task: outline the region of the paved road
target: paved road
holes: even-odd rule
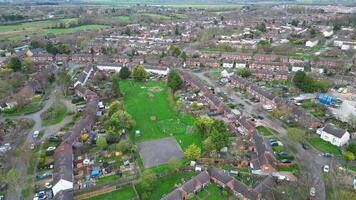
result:
[[[309,187],[315,187],[317,195],[314,200],[326,200],[325,185],[322,172],[322,167],[326,164],[330,164],[331,160],[322,156],[321,156],[320,152],[313,148],[311,148],[308,150],[304,150],[301,145],[297,144],[298,145],[293,144],[289,141],[283,139],[282,142],[286,147],[291,148],[296,147],[296,160],[300,165],[300,169],[305,171],[307,174],[306,180],[298,180],[301,181],[307,181],[305,182]],[[204,75],[207,71],[202,72],[197,72],[193,74],[206,82],[211,86],[227,94],[230,99],[236,103],[244,105],[243,113],[250,115],[253,114],[263,116],[264,120],[256,120],[256,125],[261,125],[272,128],[278,131],[281,136],[285,136],[287,133],[286,129],[282,127],[281,122],[269,116],[268,112],[263,109],[261,104],[255,103],[247,104],[241,97],[237,96],[235,91],[233,91],[231,87],[227,86],[221,86],[217,82],[212,80]]]

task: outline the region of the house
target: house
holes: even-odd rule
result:
[[[293,120],[299,124],[307,128],[317,128],[321,126],[321,122],[320,120],[309,113],[303,108],[299,106],[294,104],[294,103],[289,102],[285,104],[291,109],[292,115]]]
[[[234,62],[223,62],[223,68],[233,68],[234,66]]]
[[[288,72],[284,71],[276,71],[260,70],[254,70],[253,72],[252,70],[252,75],[256,78],[258,78],[271,81],[272,80],[287,80],[288,78]]]
[[[114,64],[98,64],[97,67],[98,69],[103,71],[107,71],[111,72],[111,71],[115,72],[119,72],[120,71],[122,67]]]
[[[311,47],[311,48],[316,46],[317,45],[319,41],[318,40],[312,41],[313,40],[309,40],[307,41],[305,46],[307,47]]]
[[[286,64],[277,62],[252,62],[249,64],[249,68],[252,70],[258,70],[275,71],[288,71],[288,66]]]
[[[320,135],[320,138],[324,140],[325,141],[329,142],[334,145],[340,147],[346,144],[347,144],[350,139],[350,133],[346,130],[339,128],[338,128],[333,125],[329,123],[322,128],[317,129],[316,133]]]
[[[305,68],[304,64],[296,63],[295,62],[292,66],[291,72],[292,70],[292,72],[303,71],[305,70]]]
[[[194,194],[206,187],[210,182],[210,178],[208,172],[206,171],[200,173],[196,176],[184,183],[179,187],[175,189],[171,192],[165,196],[160,199],[162,200],[184,200],[188,199],[189,194]]]
[[[87,66],[79,75],[75,83],[74,82],[74,87],[75,87],[79,84],[85,85],[85,84],[89,78],[92,74],[94,70],[92,66]]]
[[[220,63],[219,60],[215,59],[205,59],[203,60],[204,66],[209,67],[217,68],[220,67]]]
[[[243,60],[236,60],[235,63],[235,67],[238,68],[246,68],[247,66],[247,62]]]
[[[211,166],[208,170],[211,180],[223,188],[227,188],[230,192],[240,199],[247,200],[256,200],[261,199],[261,198],[260,194],[253,190],[249,188],[244,184],[238,181],[220,169],[212,167]]]
[[[249,87],[250,83],[248,80],[240,76],[234,75],[230,77],[230,83],[236,87],[237,87],[241,89],[247,89]]]
[[[251,168],[256,171],[260,170],[264,172],[271,173],[277,172],[276,167],[276,159],[275,159],[273,151],[268,141],[256,130],[255,130],[252,135],[252,139],[254,143],[254,148],[253,148],[257,155],[257,156],[251,163]]]
[[[165,67],[151,67],[145,66],[146,71],[149,73],[151,73],[161,75],[167,76],[170,71],[170,69]]]
[[[68,142],[62,142],[60,146],[55,150],[54,156],[55,164],[54,162],[53,185],[52,191],[55,199],[59,199],[68,200],[73,198],[74,197],[70,194],[73,187],[73,151],[72,146],[73,145]],[[72,198],[58,198],[58,196],[62,196],[62,195],[67,196]],[[64,195],[63,193],[69,193]]]
[[[236,121],[238,125],[239,125],[238,130],[242,135],[246,135],[249,139],[251,137],[253,133],[256,129],[254,124],[253,123],[249,121],[247,117],[241,115],[241,117],[240,115]]]
[[[277,103],[276,102],[277,96],[274,94],[258,86],[253,85],[249,87],[248,86],[247,90],[250,95],[255,97],[256,98],[257,98],[263,103],[265,108],[271,109],[275,108]]]
[[[180,59],[176,57],[170,56],[165,57],[161,58],[160,64],[167,67],[180,67],[181,65],[181,59]]]
[[[201,65],[200,59],[196,58],[188,58],[183,66],[193,68],[200,67]]]

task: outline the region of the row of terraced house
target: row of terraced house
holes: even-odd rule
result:
[[[234,134],[241,134],[252,141],[253,145],[252,149],[255,153],[249,161],[251,166],[252,170],[258,171],[262,171],[270,174],[271,173],[277,172],[276,167],[276,160],[274,156],[273,151],[268,141],[257,131],[254,123],[248,120],[247,116],[240,114],[236,114],[218,97],[209,90],[206,85],[201,82],[198,78],[185,71],[179,70],[180,73],[187,86],[199,89],[200,93],[204,96],[204,101],[209,105],[210,109],[215,111],[222,115],[223,119],[228,125],[231,133]]]

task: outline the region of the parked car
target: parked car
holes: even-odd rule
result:
[[[323,171],[327,173],[328,173],[330,169],[329,170],[329,165],[324,165],[323,167]]]
[[[48,182],[46,182],[44,186],[48,189],[52,188],[52,185]]]
[[[333,154],[327,152],[322,155],[325,157],[333,157]]]
[[[30,147],[30,149],[34,149],[35,148],[35,144],[33,142]]]
[[[45,179],[51,177],[52,177],[52,173],[46,172],[45,173],[38,175],[35,177],[39,180]]]
[[[309,148],[309,146],[307,144],[303,143],[302,145],[303,149],[308,150]]]
[[[282,152],[284,151],[280,152],[279,151],[278,155],[283,156],[287,156],[289,154],[286,152]]]
[[[341,155],[343,155],[344,154],[344,150],[340,149],[338,150]]]
[[[273,146],[278,146],[279,145],[277,141],[272,142],[270,143],[272,147]]]
[[[256,117],[261,120],[265,119],[264,118],[263,116],[259,115]]]
[[[277,142],[277,140],[273,138],[271,138],[270,140],[269,138],[270,143],[275,142]]]
[[[39,131],[37,129],[35,132],[34,130],[33,137],[33,138],[37,138],[39,134]]]
[[[281,162],[284,163],[290,163],[292,162],[288,159],[282,159]]]
[[[311,187],[310,190],[310,196],[315,197],[316,193],[316,191],[315,187]]]

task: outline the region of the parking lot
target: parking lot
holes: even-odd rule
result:
[[[138,145],[138,149],[143,162],[145,168],[159,165],[165,163],[171,159],[174,158],[180,159],[184,157],[184,154],[181,148],[174,137],[170,137],[166,138],[141,142]]]

